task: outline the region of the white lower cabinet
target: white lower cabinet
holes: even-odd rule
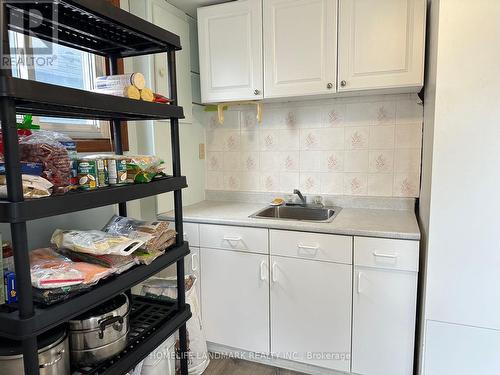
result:
[[[359,238],[355,238],[354,247],[355,256],[353,306],[352,369],[353,373],[364,375],[413,375],[414,344],[416,311],[418,256],[418,241],[410,241]]]
[[[281,357],[327,368],[348,372],[350,367],[351,327],[352,270],[351,265],[271,256],[271,351]]]
[[[203,283],[202,294],[202,312],[205,334],[207,341],[253,352],[269,353],[269,278],[268,255],[257,254],[228,250],[201,248],[201,266]]]

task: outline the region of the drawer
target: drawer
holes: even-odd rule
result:
[[[346,236],[311,233],[291,231],[270,230],[270,250],[272,255],[276,255],[306,259],[311,259],[348,264],[352,264],[352,237]]]
[[[199,247],[200,242],[199,237],[199,224],[193,223],[184,222],[183,224],[184,234],[184,241],[190,242],[189,243],[189,245],[192,246]],[[173,229],[175,229],[175,223],[171,221],[169,227]]]
[[[393,269],[411,271],[418,271],[419,263],[419,241],[400,240],[372,238],[354,237],[354,261],[356,266],[362,266],[378,268]]]
[[[268,229],[260,228],[239,227],[235,226],[217,225],[200,224],[200,241],[201,247],[242,251],[268,254]]]

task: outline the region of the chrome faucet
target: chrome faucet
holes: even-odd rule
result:
[[[306,200],[306,199],[298,189],[294,189],[293,194],[296,194],[298,196],[302,203],[302,204],[300,205],[305,206],[307,205]]]

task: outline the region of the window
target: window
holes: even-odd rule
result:
[[[95,77],[105,74],[105,63],[103,58],[82,51],[59,45],[53,44],[52,49],[54,58],[48,64],[46,59],[37,59],[36,48],[47,44],[38,39],[14,32],[9,32],[10,45],[15,49],[16,61],[12,68],[14,76],[25,79],[30,79],[79,89],[90,90],[94,88]],[[43,129],[63,132],[74,138],[110,138],[109,123],[95,120],[45,117],[35,117],[34,122],[41,125]],[[33,59],[26,59],[26,55],[33,56]],[[44,61],[39,65],[33,61]]]

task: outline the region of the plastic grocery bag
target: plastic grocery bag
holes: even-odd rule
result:
[[[188,349],[188,358],[189,374],[194,375],[200,375],[205,371],[209,364],[209,359],[207,345],[203,330],[199,303],[196,291],[197,285],[197,278],[193,275],[186,276],[186,302],[191,306],[192,316],[187,323]],[[175,278],[151,278],[144,283],[142,289],[142,295],[153,297],[165,297],[175,299],[177,298],[177,282]]]
[[[111,274],[112,270],[100,266],[84,262],[75,262],[49,248],[40,248],[30,252],[31,277],[33,286],[41,289],[58,288],[82,284],[88,285],[92,285],[96,283],[101,279]]]
[[[50,242],[54,244],[59,248],[66,248],[73,251],[98,255],[113,254],[122,255],[126,256],[131,254],[143,245],[145,241],[139,238],[131,239],[118,235],[114,235],[104,232],[96,230],[83,231],[75,230],[65,230],[57,229],[53,234]]]
[[[22,161],[40,163],[43,165],[43,170],[42,177],[51,182],[54,186],[54,193],[64,193],[69,189],[72,164],[69,153],[65,146],[60,142],[67,138],[59,133],[47,131],[37,131],[31,135],[21,139],[19,143],[20,159]]]

